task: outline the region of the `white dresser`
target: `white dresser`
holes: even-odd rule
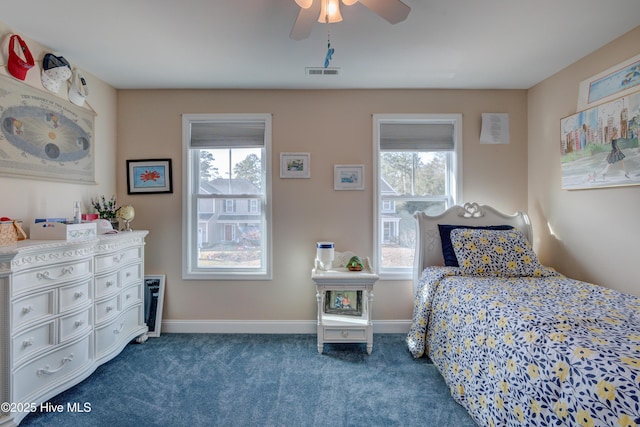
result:
[[[101,364],[116,356],[133,339],[143,343],[146,339],[147,328],[144,322],[143,294],[144,272],[144,241],[147,231],[132,231],[79,241],[27,240],[14,245],[0,247],[0,403],[3,403],[0,413],[0,425],[15,425],[43,402],[85,379]]]

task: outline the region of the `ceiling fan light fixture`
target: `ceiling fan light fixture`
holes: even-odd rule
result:
[[[295,0],[296,4],[300,7],[304,9],[307,9],[312,6],[313,0]]]
[[[358,0],[342,0],[342,3],[346,5],[346,6],[350,6],[358,2]]]
[[[324,23],[334,23],[341,22],[343,19],[340,12],[339,1],[341,0],[321,0],[321,11],[317,22]]]

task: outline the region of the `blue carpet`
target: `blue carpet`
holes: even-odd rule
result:
[[[24,419],[20,426],[113,426],[186,426],[448,426],[463,427],[476,425],[464,409],[454,401],[437,369],[426,359],[413,359],[408,351],[402,334],[375,334],[372,354],[367,356],[364,344],[326,344],[322,355],[317,352],[316,335],[226,334],[165,334],[158,338],[150,338],[145,344],[130,344],[116,358],[102,366],[88,379],[50,400],[52,404],[78,403],[81,407],[88,402],[91,412],[33,413]]]

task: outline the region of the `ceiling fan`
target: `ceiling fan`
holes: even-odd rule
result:
[[[344,5],[349,6],[359,2],[392,24],[398,23],[406,19],[411,9],[406,4],[399,0],[294,0],[300,6],[300,10],[290,34],[290,38],[297,40],[301,40],[309,37],[314,22],[331,23],[342,21],[339,2],[341,1]]]

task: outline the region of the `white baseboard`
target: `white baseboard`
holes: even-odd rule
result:
[[[314,334],[317,332],[316,327],[316,321],[303,320],[295,321],[253,321],[223,320],[162,320],[161,333],[245,333],[249,334],[253,333],[260,334]],[[408,333],[411,324],[411,320],[381,320],[379,321],[373,321],[373,329],[374,333]]]

